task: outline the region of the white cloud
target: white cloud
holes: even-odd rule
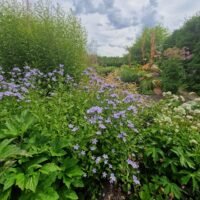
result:
[[[85,26],[88,33],[88,42],[95,40],[97,44],[98,50],[99,55],[118,56],[122,55],[126,52],[125,47],[131,45],[139,34],[144,26],[153,26],[158,23],[162,24],[171,30],[171,31],[180,27],[184,23],[185,19],[197,13],[200,9],[200,0],[128,0],[58,0],[54,0],[54,2],[60,3],[67,12],[71,8],[81,20],[83,25]],[[29,0],[34,1],[36,0]]]

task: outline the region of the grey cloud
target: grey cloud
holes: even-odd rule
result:
[[[137,26],[138,24],[138,20],[135,13],[132,13],[135,15],[128,17],[126,17],[122,15],[121,10],[115,7],[114,6],[114,0],[103,0],[96,8],[94,5],[91,0],[73,0],[73,2],[75,9],[75,13],[78,14],[86,14],[99,13],[107,16],[108,20],[109,20],[111,25],[116,29],[120,29],[132,26]],[[97,26],[101,26],[100,24]],[[151,0],[154,1],[156,0]]]
[[[93,4],[91,0],[83,0],[85,1],[81,0],[73,0],[73,3],[75,8],[74,12],[77,14],[82,14],[95,13],[96,11],[96,9]]]
[[[141,18],[141,22],[143,26],[148,27],[152,27],[156,25],[158,21],[157,22],[158,11],[157,9],[158,5],[158,1],[156,0],[149,0],[149,4],[148,5],[143,7],[142,12],[143,14]]]
[[[124,17],[119,9],[115,9],[111,10],[111,11],[107,13],[107,16],[110,22],[114,27],[114,28],[119,29],[125,28],[127,27],[134,26],[138,25],[138,21],[136,16],[128,17]]]

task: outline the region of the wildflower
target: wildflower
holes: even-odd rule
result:
[[[91,107],[91,108],[87,110],[87,114],[89,114],[98,113],[98,114],[102,113],[102,109],[103,110],[101,107],[95,106],[93,107]]]
[[[104,164],[108,164],[108,160],[104,160]]]
[[[110,183],[112,183],[116,182],[116,178],[114,174],[115,173],[111,173],[110,178]]]
[[[117,113],[114,113],[113,117],[116,119],[119,119],[120,117],[124,118],[125,116],[125,111],[121,111]]]
[[[71,129],[75,126],[71,124],[70,124],[67,126]]]
[[[109,168],[112,169],[112,167],[113,169],[112,164],[109,164]]]
[[[91,152],[92,151],[96,150],[96,148],[97,147],[93,146],[91,147],[90,148]]]
[[[82,150],[80,154],[84,156],[86,153],[86,152]]]
[[[96,138],[92,140],[92,144],[97,144],[98,140]]]
[[[101,157],[97,157],[95,163],[96,161],[96,164],[100,163],[101,159]]]
[[[106,126],[103,124],[99,124],[99,128],[104,129],[106,129]]]
[[[94,160],[97,158],[94,156],[91,157],[93,161]]]
[[[119,134],[118,137],[119,138],[123,140],[125,142],[126,142],[126,138],[127,134],[123,132]]]
[[[140,185],[140,181],[138,179],[134,174],[133,176],[133,180],[136,185]]]
[[[128,158],[127,163],[133,167],[134,169],[138,169],[139,167],[137,163],[129,159]]]
[[[78,150],[80,146],[77,144],[73,147],[75,149],[73,150]]]
[[[97,131],[96,134],[97,135],[101,135],[102,134],[101,131]]]
[[[104,172],[102,174],[103,178],[106,178],[107,174],[108,173]]]
[[[94,174],[97,172],[96,168],[93,168],[92,171]]]
[[[75,132],[80,129],[78,127],[74,127],[72,130],[72,132]]]
[[[107,154],[103,154],[103,156],[101,156],[105,159],[108,159],[108,155]]]

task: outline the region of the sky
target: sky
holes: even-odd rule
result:
[[[140,35],[143,28],[146,27],[152,27],[157,24],[161,24],[170,30],[170,32],[180,27],[186,19],[196,14],[200,11],[200,0],[53,0],[62,5],[63,9],[67,11],[71,9],[74,13],[81,21],[83,26],[85,26],[88,36],[88,42],[90,49],[92,48],[98,55],[107,56],[121,56],[126,53],[126,48],[134,43],[135,39]]]

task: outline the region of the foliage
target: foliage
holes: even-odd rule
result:
[[[111,57],[103,56],[99,56],[97,59],[97,61],[100,66],[105,66],[103,67],[110,66],[119,67],[124,64],[128,64],[127,59],[124,57]]]
[[[120,188],[127,199],[185,199],[198,197],[200,180],[199,175],[199,159],[200,151],[199,147],[200,139],[198,131],[200,127],[199,120],[200,103],[198,99],[184,103],[183,97],[171,96],[155,104],[145,104],[146,99],[139,95],[130,93],[126,91],[118,92],[114,85],[107,84],[90,68],[86,70],[79,85],[68,75],[64,75],[62,66],[55,71],[45,74],[26,67],[23,72],[15,68],[10,72],[10,79],[1,71],[0,108],[0,158],[1,164],[0,185],[1,199],[78,199],[97,199],[103,196],[103,189],[108,185]],[[31,76],[25,82],[24,77],[34,72],[35,76]],[[25,85],[27,90],[21,90]],[[21,95],[16,95],[18,91]]]
[[[179,60],[175,59],[169,59],[162,62],[162,67],[161,78],[164,91],[171,91],[175,93],[177,92],[180,87],[184,85],[185,77],[185,72],[183,68],[182,64]]]
[[[200,28],[200,16],[197,14],[198,15],[194,16],[187,20],[181,28],[173,32],[168,38],[165,43],[165,48],[170,48],[175,46],[179,48],[183,48],[184,47],[189,48],[190,53],[189,60],[186,60],[182,62],[182,67],[185,72],[186,78],[185,82],[188,90],[193,91],[199,93],[200,89],[199,71],[200,67],[199,55],[200,43],[200,34],[199,36]],[[172,81],[172,79],[169,80]]]
[[[137,145],[140,147],[137,155],[140,159],[141,172],[144,175],[141,181],[143,185],[140,192],[140,198],[143,199],[198,199],[200,178],[199,173],[199,158],[200,152],[199,145],[200,139],[199,134],[200,104],[199,99],[189,102],[184,102],[184,97],[172,96],[166,93],[167,97],[154,106],[146,110],[139,116],[142,132],[138,139]]]
[[[152,28],[144,28],[144,29],[140,37],[138,37],[135,43],[129,49],[129,53],[131,57],[131,62],[136,62],[142,64],[146,63],[148,62],[150,58],[151,40],[151,36],[154,31],[155,35],[155,50],[160,52],[161,51],[163,50],[163,45],[168,35],[168,30],[163,27],[159,25]]]
[[[38,68],[42,71],[46,72],[54,68],[60,64],[63,64],[67,73],[75,76],[79,74],[85,63],[86,41],[86,34],[80,23],[72,13],[66,14],[60,7],[56,7],[48,1],[39,1],[28,9],[22,4],[15,1],[9,0],[1,2],[0,9],[0,65],[4,67],[5,70],[9,71],[14,66],[20,66],[29,65]]]
[[[107,76],[107,75],[115,70],[115,67],[110,66],[108,67],[103,67],[100,66],[96,67],[97,74],[98,72],[100,75]]]
[[[131,67],[125,66],[126,67],[122,67],[120,71],[120,79],[124,82],[130,83],[133,82],[137,83],[139,82],[140,74],[136,72],[138,71],[136,70],[135,69]]]
[[[186,20],[184,24],[180,29],[176,30],[169,36],[165,42],[165,48],[169,48],[175,46],[179,48],[188,47],[193,53],[193,51],[196,47],[196,45],[200,40],[199,32],[200,30],[200,17],[198,14]]]

